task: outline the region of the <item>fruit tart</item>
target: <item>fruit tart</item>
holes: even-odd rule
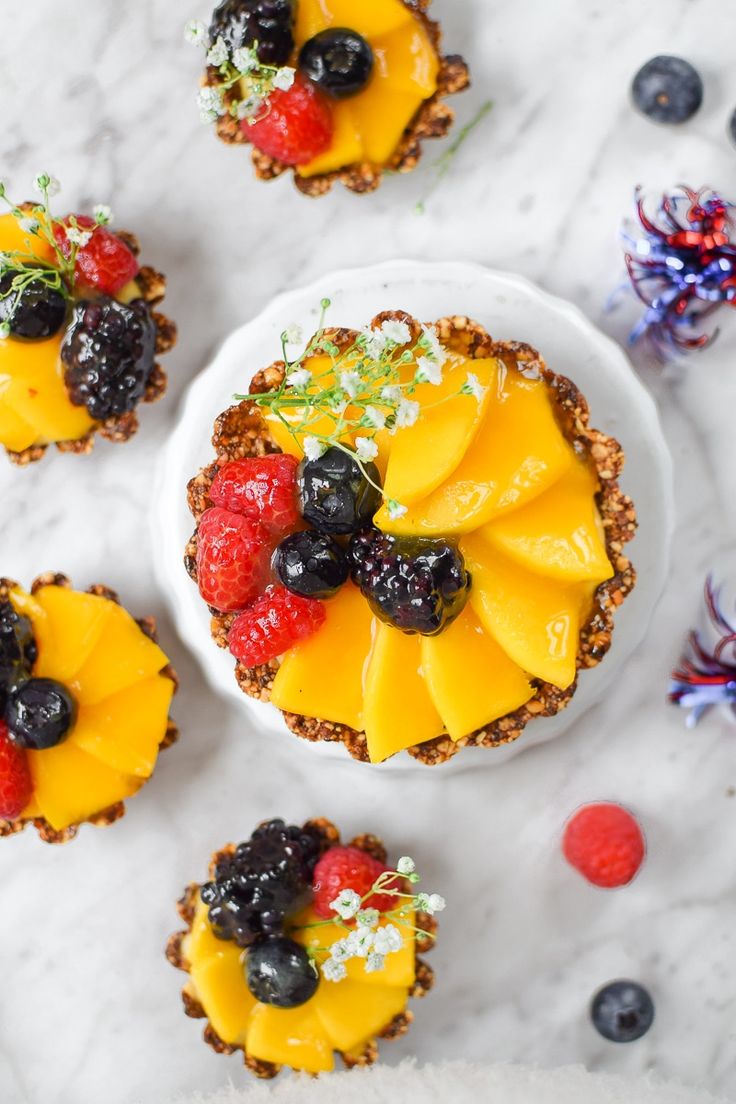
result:
[[[207,65],[199,104],[204,122],[215,122],[218,136],[227,143],[251,143],[256,176],[265,181],[292,169],[297,189],[313,197],[325,194],[337,180],[356,193],[370,192],[377,188],[385,171],[408,172],[416,166],[424,139],[445,136],[455,117],[444,97],[468,87],[468,68],[459,56],[442,56],[440,27],[427,14],[430,0],[371,0],[370,5],[356,0],[224,0],[215,9],[208,29],[197,21],[187,27],[188,38],[206,49]]]
[[[34,580],[29,594],[9,579],[0,579],[0,835],[11,835],[33,824],[44,841],[58,844],[74,837],[83,821],[106,826],[124,815],[124,800],[136,793],[153,773],[159,750],[173,743],[178,732],[167,714],[176,685],[175,673],[157,642],[154,618],[136,620],[123,608],[114,592],[97,584],[85,592],[75,591],[66,576],[50,573]]]
[[[159,399],[166,389],[166,376],[154,358],[174,346],[176,332],[174,324],[153,308],[164,298],[165,277],[138,261],[139,244],[130,233],[110,231],[111,210],[99,205],[92,216],[74,214],[59,218],[51,214],[50,197],[59,189],[56,180],[42,173],[34,181],[41,201],[17,206],[8,199],[4,185],[0,181],[0,199],[11,209],[0,217],[0,441],[13,461],[21,465],[40,459],[52,443],[62,452],[89,453],[96,433],[114,442],[126,441],[137,431],[137,404]]]
[[[203,1039],[218,1053],[243,1052],[245,1065],[260,1078],[273,1078],[283,1066],[316,1075],[333,1069],[336,1051],[348,1067],[371,1065],[378,1056],[377,1039],[395,1039],[407,1031],[413,1018],[408,998],[425,996],[433,984],[433,972],[418,956],[432,948],[437,925],[433,915],[446,907],[442,896],[413,892],[419,879],[412,859],[405,856],[389,869],[385,847],[374,835],[362,835],[343,847],[336,828],[326,819],[308,821],[303,827],[289,826],[279,819],[260,824],[247,842],[227,846],[212,856],[207,883],[189,885],[178,905],[187,928],[170,938],[166,955],[173,965],[190,975],[182,993],[186,1015],[208,1020]]]
[[[379,762],[405,749],[426,764],[442,763],[465,745],[495,746],[517,740],[528,723],[556,714],[572,700],[579,671],[599,664],[611,643],[614,614],[634,585],[635,573],[623,550],[637,526],[632,502],[618,487],[624,456],[617,441],[590,427],[586,401],[569,379],[554,374],[528,344],[496,342],[477,324],[458,316],[425,325],[398,311],[377,316],[363,332],[320,327],[299,358],[279,360],[255,376],[248,396],[218,417],[213,440],[217,456],[189,484],[189,502],[198,524],[184,560],[212,614],[212,636],[236,659],[236,677],[244,693],[279,707],[290,730],[311,741],[342,741],[355,758]]]

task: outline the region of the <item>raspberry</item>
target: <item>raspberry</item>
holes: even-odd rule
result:
[[[30,800],[33,790],[33,785],[27,757],[25,751],[10,740],[7,727],[4,723],[0,722],[0,818],[10,820],[19,816]]]
[[[326,615],[323,603],[316,599],[300,596],[280,586],[272,586],[247,609],[240,613],[231,626],[228,641],[231,653],[248,668],[266,663],[285,652],[296,643],[313,635],[324,623]]]
[[[286,454],[276,454],[268,456],[233,460],[224,466],[214,479],[209,496],[214,505],[259,520],[275,534],[282,536],[292,531],[301,521],[296,498],[296,472],[298,465],[296,458]]]
[[[256,148],[273,158],[288,165],[299,165],[307,163],[327,149],[331,143],[334,127],[330,109],[317,90],[307,81],[298,76],[291,88],[285,91],[276,90],[268,97],[268,111],[254,122],[244,120],[242,124],[244,133]]]
[[[611,803],[600,803],[583,806],[570,818],[565,828],[563,840],[563,853],[568,862],[593,884],[605,888],[619,887],[631,882],[642,864],[645,853],[645,841],[640,827],[632,815],[621,806]]]
[[[197,564],[199,591],[209,605],[223,612],[242,610],[262,592],[268,581],[273,542],[269,531],[257,521],[218,507],[213,507],[204,512],[199,525],[197,545]]]
[[[92,230],[92,235],[88,243],[79,249],[76,259],[75,276],[81,283],[113,297],[139,273],[139,267],[136,257],[123,240],[87,216],[75,216],[76,225],[83,230]],[[70,224],[68,219],[54,225],[54,236],[64,256],[70,256],[72,247],[66,236],[65,227]]]
[[[368,893],[378,877],[389,868],[367,853],[355,847],[337,847],[330,848],[318,861],[314,871],[313,884],[314,899],[313,904],[314,911],[324,919],[333,918],[336,914],[329,904],[344,890],[352,889],[362,898]],[[384,894],[374,894],[365,901],[363,907],[385,911],[394,907],[397,898]],[[391,888],[400,889],[400,879],[394,879],[393,883],[387,883]]]

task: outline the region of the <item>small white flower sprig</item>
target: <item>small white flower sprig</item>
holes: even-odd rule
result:
[[[414,885],[421,880],[412,857],[404,856],[398,860],[396,870],[383,872],[363,898],[353,889],[343,889],[329,906],[337,915],[337,919],[319,921],[303,926],[302,931],[338,924],[345,929],[346,935],[328,947],[308,947],[307,951],[315,969],[320,969],[323,977],[330,982],[339,982],[347,976],[346,963],[352,959],[362,959],[367,974],[384,969],[386,957],[402,949],[405,937],[400,928],[413,933],[420,932],[433,938],[433,934],[416,927],[411,921],[411,914],[418,911],[433,915],[444,910],[446,903],[440,894],[412,893],[405,888],[395,889],[397,880]],[[396,909],[380,912],[374,908],[365,907],[368,899],[377,894],[394,897],[398,900]],[[380,924],[382,918],[390,920],[390,923]]]
[[[15,250],[0,253],[0,281],[10,273],[13,277],[6,288],[0,291],[0,299],[17,294],[19,300],[22,293],[30,284],[41,283],[58,292],[68,300],[72,297],[75,279],[75,268],[79,250],[88,244],[96,227],[110,224],[113,217],[109,207],[102,204],[94,206],[92,226],[82,226],[74,214],[62,221],[54,221],[49,200],[60,192],[61,186],[56,178],[46,172],[40,172],[34,177],[33,186],[42,199],[34,204],[17,205],[8,196],[6,183],[0,179],[0,200],[7,205],[20,228],[27,236],[29,251]],[[34,255],[30,248],[33,237],[51,246],[55,260],[47,262]],[[0,323],[0,340],[10,337],[12,317]],[[68,254],[62,249],[54,231],[60,228],[69,246]]]
[[[375,435],[385,429],[392,435],[417,423],[422,408],[414,396],[420,384],[439,386],[443,381],[443,368],[450,355],[430,329],[423,325],[415,339],[407,321],[385,319],[379,328],[365,328],[345,347],[338,346],[324,327],[325,314],[331,304],[329,299],[322,299],[319,326],[301,356],[290,359],[287,346],[302,342],[300,327],[290,326],[280,335],[285,369],[281,385],[273,391],[235,398],[248,399],[278,417],[303,450],[308,460],[318,459],[329,447],[336,447],[354,458],[367,481],[384,496],[390,518],[397,519],[408,511],[398,500],[383,495],[383,488],[373,478],[367,466],[380,452]],[[486,391],[474,373],[469,373],[459,392],[422,406],[439,405],[460,394],[471,396],[480,404]],[[314,377],[308,365],[309,359],[322,354],[331,358],[331,371]],[[414,371],[407,380],[407,367],[413,363]],[[298,414],[296,420],[286,417],[288,411]],[[325,418],[329,427],[325,433]]]
[[[185,40],[191,44],[205,49],[207,65],[218,72],[218,82],[204,86],[197,96],[202,122],[208,124],[227,114],[239,120],[254,122],[268,112],[268,98],[274,90],[288,90],[295,80],[295,69],[288,66],[277,67],[262,63],[258,56],[258,42],[231,51],[222,37],[218,37],[214,43],[210,43],[206,27],[201,21],[193,20],[185,25]]]

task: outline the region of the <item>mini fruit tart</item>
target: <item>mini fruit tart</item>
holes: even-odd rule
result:
[[[441,763],[463,746],[509,744],[531,720],[554,715],[571,701],[579,671],[599,664],[610,646],[614,613],[634,585],[635,574],[623,548],[636,531],[635,508],[616,482],[624,461],[619,443],[589,426],[586,401],[569,380],[551,373],[537,352],[525,344],[496,342],[478,325],[458,316],[424,326],[404,313],[381,314],[362,332],[320,328],[299,358],[279,360],[254,378],[249,396],[220,416],[215,426],[216,460],[189,483],[189,503],[198,523],[184,562],[213,613],[212,636],[237,659],[236,676],[243,692],[279,706],[290,729],[308,740],[342,741],[355,758],[379,762],[404,749],[426,764]]]
[[[326,819],[308,821],[301,829],[277,819],[261,824],[247,842],[226,847],[212,856],[207,883],[189,885],[178,906],[187,929],[172,936],[166,949],[169,962],[190,975],[182,994],[186,1015],[208,1020],[203,1039],[218,1053],[243,1052],[246,1066],[260,1078],[273,1078],[283,1066],[313,1074],[333,1070],[336,1051],[348,1067],[373,1064],[378,1056],[377,1039],[395,1039],[407,1031],[412,1020],[409,997],[424,997],[433,984],[433,972],[418,956],[432,948],[437,927],[434,915],[446,906],[440,895],[413,892],[418,880],[413,860],[405,856],[389,869],[385,847],[374,835],[363,835],[343,847],[337,829]]]
[[[51,443],[64,452],[89,453],[96,433],[116,443],[128,440],[138,429],[136,409],[140,401],[151,402],[163,396],[167,378],[154,358],[175,345],[176,326],[153,308],[164,298],[165,278],[151,268],[138,265],[138,243],[131,234],[109,230],[110,208],[97,207],[93,216],[71,215],[60,218],[52,215],[49,202],[59,185],[47,174],[40,174],[35,181],[42,202],[13,205],[0,183],[0,199],[10,207],[10,213],[0,215],[0,443],[14,462],[22,465],[40,459]]]
[[[205,122],[215,122],[218,135],[226,143],[251,143],[256,176],[267,181],[292,168],[297,188],[314,197],[328,192],[337,180],[359,194],[377,189],[384,171],[409,172],[419,162],[422,140],[445,136],[455,117],[444,98],[468,86],[468,69],[461,57],[440,55],[440,26],[427,16],[430,0],[372,0],[369,4],[348,0],[223,0],[213,13],[209,31],[200,23],[189,24],[189,39],[206,47],[208,64],[200,97],[200,108]]]
[[[134,620],[111,590],[97,584],[86,592],[74,591],[65,576],[51,573],[36,578],[29,594],[9,579],[0,579],[0,835],[11,835],[32,824],[46,843],[62,843],[74,837],[83,821],[105,826],[124,816],[124,800],[137,792],[154,771],[159,749],[174,743],[178,732],[167,714],[176,685],[175,673],[157,642],[154,618]]]

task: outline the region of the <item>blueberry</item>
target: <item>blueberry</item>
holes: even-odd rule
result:
[[[323,91],[333,98],[340,99],[355,95],[365,87],[371,77],[374,61],[372,49],[366,40],[356,32],[345,28],[331,28],[320,32],[304,44],[299,55],[299,69]]]
[[[315,531],[305,531],[292,534],[283,540],[274,553],[274,568],[283,585],[295,593],[306,597],[327,598],[335,594],[349,576],[349,566],[346,554],[341,547],[333,538]]]
[[[703,85],[700,75],[689,62],[674,56],[660,55],[647,62],[637,73],[632,84],[632,94],[635,105],[643,114],[657,122],[671,124],[683,123],[692,117],[700,108],[703,97]]]
[[[653,1023],[655,1012],[652,1000],[648,992],[638,983],[627,980],[618,980],[608,984],[598,991],[592,1000],[590,1012],[592,1021],[598,1032],[609,1041],[622,1043],[635,1041],[645,1035]]]
[[[297,471],[297,482],[300,510],[305,519],[319,531],[337,535],[354,533],[370,521],[381,503],[381,493],[366,478],[354,457],[333,445],[318,459],[302,461]],[[375,464],[367,462],[364,466],[373,483],[380,485],[380,474]]]
[[[42,678],[31,678],[10,689],[5,707],[5,720],[13,742],[25,748],[38,751],[57,746],[68,736],[76,718],[76,704],[66,687],[52,679]]]
[[[29,677],[37,656],[37,648],[30,620],[17,613],[11,603],[7,601],[0,601],[0,685],[8,685]]]
[[[282,1008],[293,1008],[305,1003],[314,995],[319,983],[319,976],[303,947],[285,936],[273,936],[259,941],[248,950],[245,963],[247,984],[254,997],[260,1002]]]
[[[50,287],[44,280],[36,279],[26,284],[22,290],[13,290],[14,280],[22,273],[12,270],[6,272],[0,280],[0,323],[8,323],[13,336],[31,339],[45,339],[57,333],[64,323],[67,311],[67,302],[61,291]]]

